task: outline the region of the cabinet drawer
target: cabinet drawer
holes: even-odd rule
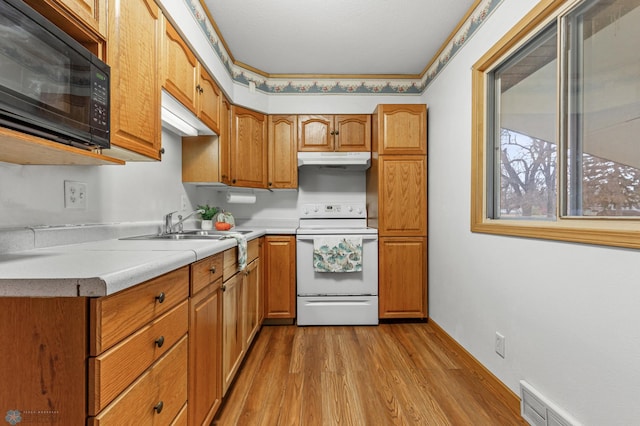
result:
[[[237,248],[227,249],[223,254],[223,281],[225,281],[234,275],[237,271],[238,266],[237,261]],[[260,239],[257,238],[247,242],[247,265],[259,256],[260,244]]]
[[[257,258],[259,255],[260,240],[261,239],[257,238],[248,242],[247,247],[247,264],[248,264]]]
[[[103,426],[129,424],[139,424],[170,425],[181,411],[187,400],[187,336],[184,336],[178,343],[97,416],[89,419],[88,424],[95,426]]]
[[[191,295],[195,295],[199,291],[223,275],[223,254],[221,253],[206,258],[191,265]]]
[[[188,405],[186,402],[185,404],[171,424],[171,426],[187,426],[188,424],[188,417],[187,419],[188,411]]]
[[[232,248],[224,251],[223,254],[223,281],[226,281],[234,275],[237,271],[237,248]]]
[[[189,289],[189,266],[184,267],[112,295],[90,300],[90,355],[95,356],[112,346],[155,318],[170,310],[188,297]]]
[[[95,415],[101,410],[129,385],[154,362],[170,349],[188,330],[188,303],[186,300],[169,312],[145,326],[131,336],[104,353],[97,357],[89,359],[89,394],[93,396],[89,401],[89,415]]]

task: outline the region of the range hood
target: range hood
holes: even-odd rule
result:
[[[315,167],[340,170],[367,170],[370,166],[371,156],[371,152],[298,152],[298,167],[314,166]]]

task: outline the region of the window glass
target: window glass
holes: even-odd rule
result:
[[[489,174],[488,213],[489,217],[496,219],[537,218],[535,219],[556,218],[557,143],[556,139],[557,69],[557,26],[553,24],[507,59],[489,75],[489,89],[493,104],[491,109],[493,118],[487,139],[493,144],[488,151]]]
[[[593,0],[583,2],[564,18],[563,57],[565,64],[563,75],[563,93],[566,112],[566,160],[565,205],[562,212],[569,216],[640,216],[640,49],[637,44],[640,39],[640,0]]]

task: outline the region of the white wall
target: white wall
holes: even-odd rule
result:
[[[180,210],[182,194],[187,194],[181,180],[181,140],[174,134],[163,131],[162,142],[166,152],[161,162],[128,163],[122,166],[24,166],[0,162],[0,228],[25,226],[102,223],[161,220],[163,215],[171,211]],[[64,209],[64,183],[65,179],[87,183],[87,210]]]
[[[640,422],[640,406],[637,401],[640,377],[640,283],[637,279],[640,268],[639,251],[540,240],[472,234],[470,229],[471,99],[471,67],[506,31],[536,5],[536,0],[505,0],[425,92],[425,101],[429,106],[429,316],[442,327],[513,390],[517,392],[519,380],[524,379],[548,398],[586,425],[631,425]],[[494,338],[496,330],[506,336],[506,358],[502,359],[494,351]]]

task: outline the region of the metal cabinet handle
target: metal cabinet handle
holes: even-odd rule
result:
[[[159,414],[160,413],[162,412],[163,408],[163,401],[160,401],[153,407],[155,412]]]
[[[165,340],[164,336],[160,336],[159,338],[155,340],[155,343],[158,348],[161,348],[163,345]]]
[[[210,273],[215,274],[216,272],[216,267],[214,266],[210,268]]]
[[[223,284],[221,287],[221,289],[223,292],[226,291],[226,285]]]
[[[236,179],[232,179],[232,183],[236,184],[234,183],[236,183]]]
[[[165,300],[165,294],[166,293],[162,292],[155,297],[155,298],[159,303],[163,303]]]

